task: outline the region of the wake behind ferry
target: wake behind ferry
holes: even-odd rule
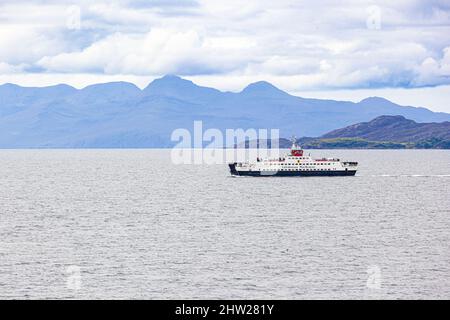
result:
[[[310,156],[305,156],[301,147],[297,145],[296,140],[293,139],[290,153],[277,159],[257,159],[256,162],[235,162],[229,164],[230,171],[233,176],[252,176],[256,177],[265,176],[354,176],[357,170],[358,162],[342,161],[336,158],[330,158],[314,159]]]

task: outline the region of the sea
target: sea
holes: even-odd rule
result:
[[[359,169],[355,177],[231,177],[227,164],[175,164],[171,159],[171,150],[138,150],[0,150],[0,299],[450,299],[450,152],[446,150],[309,150],[313,157],[329,156],[359,162]]]

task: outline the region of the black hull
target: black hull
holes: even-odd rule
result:
[[[231,174],[235,176],[241,176],[264,177],[290,177],[307,176],[311,177],[312,176],[353,176],[356,174],[356,170],[352,170],[326,171],[236,171],[236,164],[229,164]]]

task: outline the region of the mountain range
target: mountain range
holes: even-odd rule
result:
[[[240,92],[223,92],[213,88],[199,86],[188,80],[172,75],[167,75],[152,82],[142,90],[133,84],[124,82],[116,82],[91,85],[79,90],[65,84],[47,87],[23,87],[11,84],[0,85],[0,148],[119,148],[170,147],[176,143],[169,140],[174,129],[181,128],[192,130],[194,120],[203,120],[203,129],[216,128],[223,131],[228,128],[234,129],[263,128],[280,128],[280,136],[319,136],[329,132],[336,135],[343,132],[333,130],[354,124],[371,120],[382,115],[400,115],[418,122],[437,122],[450,121],[450,114],[433,112],[425,108],[398,105],[380,97],[371,97],[358,102],[312,99],[293,96],[264,81],[250,84]]]

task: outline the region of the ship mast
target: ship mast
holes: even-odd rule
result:
[[[292,144],[291,149],[295,149],[297,147],[296,140],[297,140],[295,135],[293,135],[292,134],[291,139]]]
[[[292,143],[291,150],[291,155],[294,156],[299,157],[303,156],[303,151],[301,147],[297,145],[297,140],[294,134],[291,138]]]

